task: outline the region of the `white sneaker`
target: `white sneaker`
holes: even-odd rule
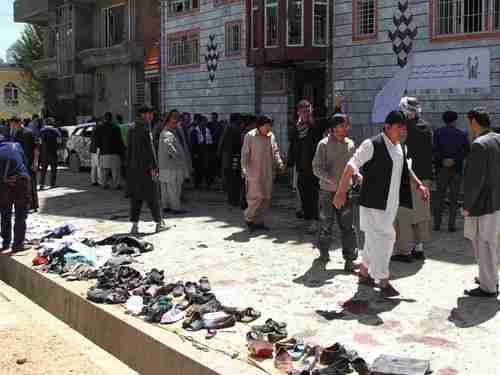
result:
[[[135,235],[139,234],[139,230],[138,223],[134,223],[133,222],[132,227],[130,231],[130,234]]]

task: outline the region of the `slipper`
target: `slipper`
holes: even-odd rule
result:
[[[182,311],[179,307],[175,306],[175,307],[171,309],[162,315],[160,323],[163,324],[172,324],[184,319],[185,315],[184,311]]]
[[[302,339],[298,339],[296,344],[291,351],[290,349],[289,352],[291,356],[292,360],[293,361],[297,361],[301,359],[305,354],[305,345]]]
[[[211,339],[216,336],[217,332],[217,330],[213,329],[208,329],[205,338],[206,339],[208,340]]]
[[[287,350],[293,350],[294,348],[297,344],[297,339],[295,338],[288,338],[290,339],[280,341],[275,343],[276,350],[278,351],[278,350],[283,348]]]
[[[182,296],[183,296],[185,291],[184,286],[182,282],[178,282],[180,283],[177,283],[172,292],[173,296],[178,298]]]
[[[209,281],[207,277],[202,277],[199,281],[199,289],[203,292],[207,292],[211,291],[211,286]]]
[[[274,350],[272,343],[270,343],[266,341],[260,340],[256,340],[251,342],[248,344],[248,349],[251,355],[257,358],[273,358],[273,354]]]
[[[239,322],[246,323],[250,323],[260,318],[261,314],[260,312],[250,307],[246,309],[245,310],[236,312],[235,315],[237,321]]]
[[[292,368],[292,358],[290,354],[286,349],[282,348],[277,351],[277,352],[274,363],[275,367],[279,372],[283,374],[287,374],[289,370],[293,369]]]

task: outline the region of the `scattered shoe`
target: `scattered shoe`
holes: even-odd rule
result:
[[[277,351],[276,356],[274,362],[275,367],[279,372],[283,374],[287,374],[293,367],[292,362],[292,358],[289,352],[284,348],[282,348]]]
[[[185,312],[177,306],[174,306],[174,307],[165,313],[163,315],[160,322],[162,324],[172,324],[184,319],[185,315]]]
[[[341,344],[337,343],[335,343],[335,344],[322,350],[320,357],[320,364],[325,366],[329,366],[337,361],[342,357],[346,355],[346,349]]]
[[[129,298],[126,303],[126,311],[130,314],[135,316],[139,316],[143,311],[144,307],[143,298],[140,296],[136,295]]]
[[[209,281],[207,277],[202,277],[199,281],[199,287],[202,292],[207,292],[211,291],[211,286]]]

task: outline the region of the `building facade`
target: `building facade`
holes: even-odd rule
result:
[[[16,116],[22,118],[30,118],[35,114],[39,114],[41,110],[41,103],[35,104],[31,103],[23,97],[20,87],[25,79],[22,74],[22,70],[10,64],[0,64],[0,119],[7,119]]]
[[[16,21],[46,26],[45,45],[45,58],[36,64],[36,72],[47,80],[47,95],[45,100],[48,112],[62,122],[69,123],[92,116],[99,116],[108,111],[119,114],[130,121],[134,118],[136,109],[147,100],[151,100],[158,97],[147,82],[145,72],[145,59],[157,46],[159,39],[160,14],[157,0],[100,0],[92,1],[70,0],[17,0],[14,4],[14,17]],[[159,79],[157,75],[151,79]]]
[[[371,116],[376,95],[395,75],[406,82],[406,94],[418,97],[422,102],[425,119],[434,127],[442,126],[441,116],[444,111],[453,110],[459,113],[460,126],[466,127],[465,113],[475,106],[487,107],[496,123],[500,114],[500,3],[480,0],[458,0],[453,2],[446,0],[400,0],[396,1],[380,0],[335,0],[334,67],[335,93],[344,98],[345,110],[349,113],[355,134],[359,140],[376,132]]]

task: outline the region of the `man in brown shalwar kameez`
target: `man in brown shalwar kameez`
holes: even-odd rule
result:
[[[278,146],[274,138],[272,131],[272,121],[269,117],[262,116],[257,119],[257,128],[247,133],[244,139],[241,157],[241,161],[242,173],[246,181],[246,191],[248,207],[245,213],[245,217],[247,225],[251,231],[256,230],[270,230],[264,223],[265,217],[269,209],[272,192],[275,168],[284,169],[284,165],[281,159]]]

